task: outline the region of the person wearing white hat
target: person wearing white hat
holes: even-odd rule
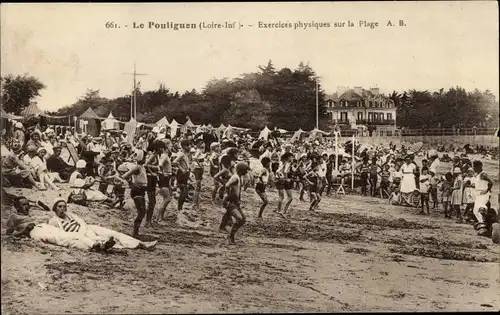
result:
[[[152,248],[156,245],[157,241],[149,242],[143,242],[127,235],[101,226],[88,224],[77,215],[71,212],[67,211],[67,205],[63,200],[59,200],[54,204],[53,209],[55,215],[49,222],[49,224],[62,230],[88,238],[93,241],[102,242],[105,248],[108,247],[134,249],[145,249]]]
[[[18,197],[14,202],[14,206],[16,210],[16,214],[12,214],[7,223],[7,227],[6,234],[19,237],[26,236],[34,240],[68,248],[75,248],[99,252],[104,252],[113,246],[115,242],[107,242],[103,243],[93,240],[78,233],[68,232],[61,228],[47,223],[37,223],[33,218],[29,217],[29,212],[31,205],[27,198],[23,197]],[[62,208],[63,202],[65,208],[66,204],[63,200],[58,200],[54,207]],[[74,221],[67,225],[71,230],[79,223]]]
[[[82,160],[78,160],[75,166],[76,166],[76,168],[74,172],[70,175],[69,184],[71,185],[75,183],[76,179],[83,179],[84,177],[83,175],[86,167],[87,165],[86,161],[81,159]]]
[[[13,133],[13,139],[17,139],[20,143],[23,148],[25,145],[25,134],[23,130],[23,124],[20,122],[16,122],[14,126],[15,128],[14,132]]]
[[[147,189],[148,181],[146,170],[144,166],[145,161],[144,158],[144,151],[138,149],[135,153],[135,163],[129,167],[129,170],[118,178],[125,182],[129,181],[129,185],[131,188],[130,195],[133,200],[136,207],[137,212],[137,216],[134,222],[133,233],[132,237],[137,238],[139,234],[139,230],[147,211],[145,198]]]

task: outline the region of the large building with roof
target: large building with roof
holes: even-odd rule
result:
[[[339,86],[336,93],[326,96],[326,110],[333,124],[345,128],[349,126],[354,130],[358,126],[375,127],[375,129],[390,136],[396,130],[396,109],[394,101],[380,92],[379,88],[371,88],[367,90],[360,87],[351,88]]]

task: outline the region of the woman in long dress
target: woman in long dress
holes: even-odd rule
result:
[[[456,211],[458,223],[459,222],[460,224],[462,221],[461,207],[463,199],[463,179],[461,173],[460,167],[456,167],[453,171],[454,183],[453,187],[453,191],[451,197],[452,213]]]
[[[401,166],[401,171],[403,175],[402,178],[400,191],[404,199],[411,205],[410,198],[416,189],[417,191],[415,180],[415,175],[416,165],[412,161],[412,156],[405,156],[405,163]]]

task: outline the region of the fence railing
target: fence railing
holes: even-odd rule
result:
[[[457,129],[451,128],[431,128],[429,129],[401,129],[397,131],[397,135],[406,136],[465,136],[488,135],[494,135],[497,128],[455,128]]]

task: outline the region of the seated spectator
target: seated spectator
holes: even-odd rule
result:
[[[39,130],[35,130],[31,133],[31,137],[30,140],[28,140],[25,147],[27,148],[30,146],[35,146],[36,148],[37,149],[43,146],[41,139],[41,133]]]
[[[75,214],[67,211],[67,203],[63,200],[59,200],[55,202],[52,209],[55,213],[55,216],[49,221],[49,225],[56,227],[64,231],[83,235],[85,237],[98,241],[106,240],[112,238],[116,241],[115,248],[140,249],[147,249],[155,247],[157,241],[149,242],[143,242],[127,235],[126,234],[115,231],[96,225],[87,224],[85,221]]]
[[[50,172],[55,172],[59,174],[62,179],[67,181],[76,168],[66,163],[61,157],[62,147],[58,144],[53,147],[54,154],[50,156],[47,160],[47,167]]]
[[[95,202],[103,202],[111,206],[115,204],[117,200],[109,197],[98,190],[94,190],[90,188],[95,182],[94,180],[87,182],[83,179],[77,178],[71,186],[72,190],[68,198],[68,202],[82,205],[86,206],[88,201]]]
[[[25,156],[29,162],[30,168],[34,177],[39,179],[40,183],[44,186],[46,185],[55,190],[60,190],[60,188],[55,185],[54,181],[62,182],[62,180],[57,173],[49,173],[46,164],[45,158],[46,152],[45,148],[39,147],[35,155],[32,154],[32,151],[28,152],[28,156]]]
[[[86,161],[84,160],[78,160],[76,164],[76,168],[72,173],[70,176],[69,183],[70,184],[74,184],[75,180],[79,178],[81,179],[85,178],[86,172],[85,173],[86,167]]]
[[[7,223],[6,234],[18,237],[29,237],[35,240],[55,245],[71,248],[75,248],[99,252],[106,251],[115,245],[114,237],[110,237],[103,242],[101,237],[99,240],[89,238],[82,234],[67,232],[49,224],[43,223],[36,223],[34,219],[29,217],[30,203],[26,197],[18,197],[13,203],[17,213],[10,216]]]
[[[34,186],[41,190],[45,190],[45,187],[35,180],[31,172],[29,167],[24,162],[19,159],[18,154],[21,150],[21,146],[19,140],[14,140],[12,147],[12,151],[5,152],[2,149],[2,164],[1,173],[3,178],[8,180],[9,184],[20,187],[30,187]],[[7,155],[3,156],[4,152]]]

